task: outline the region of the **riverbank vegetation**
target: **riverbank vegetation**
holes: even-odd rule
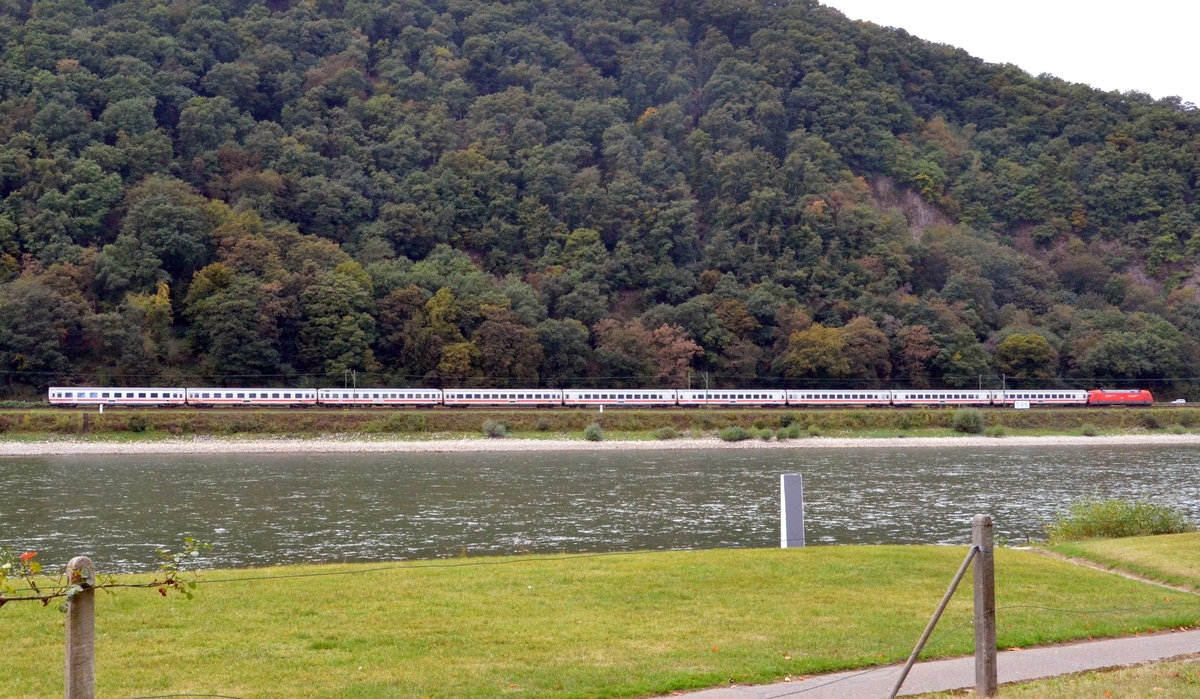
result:
[[[1092,497],[1085,497],[1071,503],[1067,509],[1046,525],[1046,533],[1052,541],[1060,541],[1148,536],[1189,532],[1194,531],[1197,526],[1181,511],[1171,507],[1154,503]]]
[[[193,601],[128,591],[98,597],[97,686],[99,694],[121,696],[195,693],[266,697],[473,696],[631,697],[737,682],[759,682],[898,661],[907,655],[963,556],[966,547],[847,546],[776,550],[730,550],[428,561],[394,565],[332,565],[208,572]],[[1192,597],[1023,551],[1000,549],[996,553],[999,645],[1011,647],[1187,626],[1200,622],[1200,604]],[[5,628],[22,629],[7,642],[0,694],[19,699],[61,694],[62,627],[56,612],[15,602],[0,610]],[[928,652],[932,656],[965,654],[971,651],[969,587],[958,592]]]
[[[766,429],[790,439],[820,436],[856,437],[949,436],[961,432],[954,425],[956,411],[948,409],[861,409],[799,410],[711,409],[607,410],[399,410],[362,408],[334,410],[320,409],[267,410],[215,409],[109,410],[105,412],[54,409],[0,410],[0,439],[63,435],[119,439],[147,439],[191,435],[280,435],[314,437],[333,434],[428,439],[463,436],[515,437],[528,439],[581,438],[593,423],[609,439],[661,439],[666,427],[681,436],[713,436],[730,427],[753,432],[755,437]],[[1177,434],[1200,430],[1200,407],[1143,408],[1100,408],[1012,410],[980,409],[978,416],[997,439],[1007,435],[1142,433]]]

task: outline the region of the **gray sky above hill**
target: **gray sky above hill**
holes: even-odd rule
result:
[[[1036,76],[1045,72],[1067,81],[1085,83],[1100,89],[1143,92],[1157,98],[1176,96],[1200,106],[1200,72],[1196,65],[1195,33],[1200,22],[1200,4],[1192,0],[1146,0],[1118,2],[1103,0],[821,0],[850,18],[903,29],[925,40],[957,46],[990,63],[1011,63]]]

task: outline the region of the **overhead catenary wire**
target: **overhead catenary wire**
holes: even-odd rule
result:
[[[147,373],[92,371],[50,371],[0,370],[0,376],[23,377],[59,377],[98,378],[108,380],[150,379],[162,383],[197,380],[214,381],[257,379],[315,382],[337,384],[338,378],[323,372],[263,373]],[[861,386],[865,383],[881,386],[911,385],[914,380],[897,377],[886,379],[854,377],[799,377],[761,376],[749,378],[742,375],[709,372],[711,381],[750,387],[765,385],[795,386],[800,385]],[[1125,384],[1163,384],[1200,382],[1200,377],[1185,376],[1125,377],[1091,376],[1010,377],[1006,380],[1044,385],[1085,386]],[[627,381],[649,383],[662,381],[662,375],[646,374],[604,375],[575,377],[568,380],[543,380],[535,383],[548,385],[581,385],[602,382]],[[938,378],[944,383],[960,383],[963,391],[980,381],[998,385],[1003,384],[1000,374],[946,374]],[[422,382],[431,380],[427,375],[377,371],[356,371],[357,375],[365,379],[380,379]],[[486,378],[496,383],[528,382],[528,377],[512,375],[493,375]]]

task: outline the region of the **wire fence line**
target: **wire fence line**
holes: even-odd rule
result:
[[[111,381],[151,380],[161,382],[186,381],[217,381],[254,379],[311,383],[331,385],[349,381],[348,377],[320,372],[280,373],[123,373],[97,371],[81,372],[0,370],[0,376],[19,378],[49,378],[100,379]],[[939,377],[941,382],[965,389],[984,383],[995,389],[1008,385],[1035,385],[1068,388],[1088,388],[1100,385],[1143,385],[1158,386],[1176,384],[1182,385],[1200,383],[1200,376],[1111,377],[1096,376],[1015,377],[998,374],[947,375]],[[705,382],[757,386],[778,386],[817,385],[862,387],[866,383],[880,388],[899,385],[912,385],[912,381],[898,378],[884,380],[847,377],[798,377],[764,376],[748,378],[742,375],[713,372],[693,372],[690,383],[703,386]],[[541,386],[591,386],[599,382],[630,381],[654,383],[663,381],[660,375],[631,375],[590,376],[536,381]],[[354,376],[361,381],[379,381],[430,382],[430,377],[423,374],[405,374],[382,371],[353,371]],[[512,375],[491,375],[488,380],[504,383],[516,382],[529,383],[528,377]]]
[[[480,560],[456,562],[433,563],[417,561],[407,561],[367,568],[338,571],[325,571],[266,576],[253,576],[222,578],[199,578],[192,581],[198,585],[239,582],[268,582],[288,579],[339,576],[349,576],[391,571],[475,567],[491,567],[540,562],[555,562],[599,558],[633,556],[670,552],[698,552],[724,550],[719,548],[695,549],[678,548],[618,551],[572,554],[530,556],[520,555],[502,560]],[[104,589],[129,588],[157,588],[161,583],[118,583],[100,586]],[[32,592],[37,588],[16,588],[13,592]],[[128,573],[135,576],[139,573]]]

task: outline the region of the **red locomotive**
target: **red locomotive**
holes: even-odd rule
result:
[[[1088,391],[1088,405],[1098,406],[1109,405],[1124,405],[1149,406],[1153,404],[1153,397],[1148,390],[1132,389],[1130,390],[1096,390]]]

